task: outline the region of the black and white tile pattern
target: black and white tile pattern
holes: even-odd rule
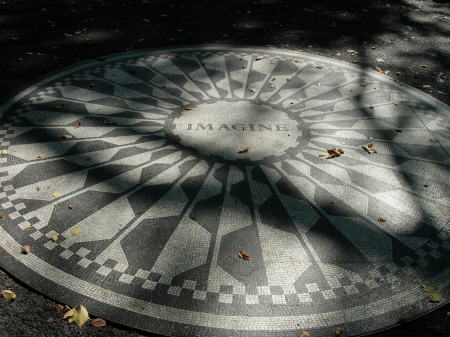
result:
[[[353,335],[393,325],[401,318],[410,318],[433,308],[421,287],[432,282],[445,291],[450,280],[449,242],[450,174],[449,107],[420,92],[396,83],[385,76],[336,61],[307,54],[284,51],[214,46],[128,53],[78,65],[37,83],[1,106],[0,149],[8,151],[0,157],[0,204],[5,217],[0,223],[0,262],[5,268],[42,292],[74,305],[84,302],[92,313],[136,327],[177,336],[295,336],[304,329],[322,336],[332,335],[337,325]],[[319,155],[342,145],[345,155],[329,160]],[[373,142],[379,153],[369,154],[360,147]],[[25,244],[32,246],[32,254],[20,255],[20,247]],[[252,256],[248,261],[238,258],[239,250]]]

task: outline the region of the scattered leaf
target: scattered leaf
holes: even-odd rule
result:
[[[335,149],[331,149],[327,150],[328,153],[328,157],[325,159],[330,159],[335,158],[341,156],[341,155],[340,151],[339,151]]]
[[[74,128],[80,128],[81,127],[81,123],[77,122],[74,126]]]
[[[336,336],[340,336],[344,332],[342,328],[336,328],[335,330],[335,334]]]
[[[73,236],[77,235],[77,233],[78,235],[81,229],[79,226],[74,226],[70,231]]]
[[[263,58],[259,56],[255,58],[255,61],[263,60],[261,59]]]
[[[187,111],[189,111],[193,109],[190,107],[185,107],[184,110]]]
[[[117,122],[116,122],[112,120],[104,120],[104,124],[109,125],[117,125]]]
[[[431,293],[428,297],[429,301],[432,302],[439,302],[443,299],[443,295],[442,294],[437,292],[435,292]]]
[[[387,220],[383,217],[378,217],[378,221],[381,222],[386,222]]]
[[[36,155],[36,158],[40,159],[44,157],[44,154],[40,154]]]
[[[30,254],[31,248],[29,245],[24,245],[23,247],[22,245],[22,254],[27,255],[29,252]]]
[[[12,301],[11,300],[17,299],[16,298],[17,296],[13,291],[9,290],[2,290],[1,293],[4,299]]]
[[[249,151],[249,148],[245,148],[238,151],[239,154],[246,153]]]
[[[423,188],[424,187],[426,188],[430,186],[426,184],[423,184]]]
[[[73,205],[69,203],[67,205],[68,210],[69,209],[73,209]]]
[[[431,85],[422,85],[422,87],[427,89],[432,88]]]
[[[309,332],[305,331],[302,331],[299,335],[299,337],[309,337],[311,336]]]
[[[403,131],[400,129],[395,129],[395,132],[400,133]]]
[[[329,155],[322,153],[318,155],[320,156],[318,157],[325,157]]]
[[[50,306],[50,307],[58,311],[58,312],[64,310],[65,307],[63,305],[59,304],[53,304],[51,305]]]
[[[323,66],[319,65],[320,66],[316,66],[317,69],[323,69]]]
[[[338,151],[341,155],[344,154],[344,151],[342,147],[340,147],[339,146]]]
[[[420,66],[423,68],[428,68],[428,65],[426,64],[421,64]]]
[[[424,289],[425,291],[430,293],[434,292],[439,288],[436,285],[432,284],[427,286]]]
[[[348,53],[352,55],[354,55],[358,54],[358,52],[354,50],[350,49],[348,49],[347,52]]]
[[[61,193],[59,192],[53,192],[52,195],[54,198],[59,198],[61,195]]]
[[[433,325],[432,330],[437,333],[443,333],[441,334],[445,333],[445,327],[441,326],[434,326]]]
[[[248,260],[250,259],[250,255],[247,254],[242,251],[239,251],[237,255],[242,259],[244,260]]]
[[[87,310],[82,304],[78,309],[74,308],[71,309],[64,314],[63,318],[69,318],[68,323],[74,322],[81,328],[82,325],[86,323],[87,320],[89,320],[89,315]]]
[[[362,149],[363,149],[370,154],[375,153],[377,153],[377,149],[375,147],[372,143],[367,144],[369,145],[363,146],[362,145]]]
[[[256,93],[256,89],[254,88],[250,88],[250,91],[254,93],[255,91]]]
[[[369,84],[365,82],[361,82],[360,85],[361,87],[365,87]]]
[[[74,137],[73,136],[69,134],[64,134],[66,135],[61,136],[66,139],[70,139]]]
[[[4,218],[4,214],[2,213],[0,213],[0,219],[3,218]]]
[[[64,104],[58,104],[54,106],[53,105],[53,109],[55,109],[60,110],[64,108]]]
[[[56,242],[58,239],[58,235],[57,234],[53,234],[52,236],[51,234],[50,240],[54,242]]]
[[[96,318],[96,319],[91,320],[90,325],[97,328],[97,327],[101,327],[106,326],[106,321],[104,319],[100,318]]]
[[[4,150],[0,150],[0,155],[4,155],[8,154],[7,150],[2,149]]]
[[[291,81],[291,78],[286,78],[286,82],[287,82]]]
[[[53,318],[49,318],[45,321],[48,323],[53,323],[55,320]]]

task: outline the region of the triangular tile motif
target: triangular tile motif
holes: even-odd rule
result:
[[[61,301],[77,299],[82,292],[94,313],[125,324],[167,335],[200,336],[297,336],[304,329],[321,336],[345,324],[350,335],[364,334],[396,324],[399,315],[416,316],[431,308],[420,284],[435,284],[445,293],[450,279],[449,251],[450,177],[447,134],[450,109],[429,97],[385,79],[382,75],[348,64],[303,53],[264,49],[211,46],[129,53],[77,65],[32,87],[4,106],[4,125],[0,125],[0,204],[3,216],[0,225],[0,262],[4,268],[42,292]],[[32,254],[20,254],[21,245],[32,245]]]

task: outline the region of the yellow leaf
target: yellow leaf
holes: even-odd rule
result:
[[[70,230],[72,231],[70,231],[73,236],[77,235],[77,233],[78,235],[81,229],[79,226],[75,226]]]
[[[16,299],[17,296],[16,295],[13,291],[9,290],[2,290],[1,293],[4,299],[8,300],[12,300]]]
[[[336,336],[340,336],[344,332],[342,328],[336,328],[335,330],[335,334]]]
[[[106,326],[106,321],[100,318],[95,318],[97,319],[93,319],[90,323],[93,327],[101,327]]]
[[[28,245],[24,245],[23,247],[22,245],[22,253],[26,255],[29,253],[30,253],[31,249],[32,248]]]
[[[310,333],[306,331],[302,331],[299,336],[300,337],[310,337]]]
[[[62,136],[64,137],[62,138],[69,139],[73,138],[73,136],[69,134],[66,134]]]
[[[63,319],[67,318],[68,317],[72,317],[75,313],[76,315],[76,308],[72,308],[66,312],[63,317]]]
[[[185,107],[184,110],[189,111],[193,109],[190,107]]]
[[[430,294],[428,298],[431,302],[439,302],[443,299],[443,295],[442,294],[437,292],[434,292]]]
[[[8,154],[7,150],[0,150],[0,155],[4,155]]]
[[[256,93],[256,89],[254,88],[250,88],[250,91],[254,93],[255,91]]]
[[[58,239],[58,235],[57,234],[53,234],[54,235],[51,235],[50,239],[52,240],[50,241],[56,242]]]
[[[427,292],[431,293],[437,290],[438,287],[436,285],[432,284],[427,286],[426,286],[424,290]]]
[[[36,158],[40,159],[44,157],[44,154],[40,154],[36,155]]]
[[[78,310],[77,309],[77,314],[75,318],[74,316],[74,322],[80,327],[84,324],[89,320],[89,315],[87,309],[82,305],[81,304]]]
[[[386,222],[387,220],[386,219],[382,217],[378,217],[378,221],[381,222]]]
[[[239,251],[237,255],[242,259],[247,260],[251,259],[250,258],[250,255],[247,254],[242,251]]]
[[[61,196],[60,192],[53,192],[52,195],[54,198],[59,198]]]

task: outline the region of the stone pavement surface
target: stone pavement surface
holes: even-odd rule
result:
[[[447,242],[449,177],[448,107],[387,77],[396,69],[378,66],[378,73],[327,58],[269,48],[196,47],[101,57],[54,73],[3,107],[2,142],[3,155],[2,208],[6,214],[1,231],[2,265],[26,283],[56,299],[73,305],[84,303],[95,313],[115,321],[170,335],[296,335],[305,328],[315,335],[334,335],[334,328],[340,326],[351,336],[398,324],[438,306],[429,302],[422,286],[435,282],[445,294],[448,262]],[[433,85],[421,84],[438,98],[448,85],[445,72],[438,72]],[[363,52],[350,45],[343,53],[357,63]],[[11,306],[1,305],[9,320],[22,305],[19,300]],[[446,26],[445,6],[437,5],[435,15]],[[32,254],[20,255],[22,244],[33,246]],[[329,160],[327,150],[342,147],[345,153],[334,152]],[[241,250],[251,255],[247,262],[236,254]],[[50,336],[58,331],[39,327],[40,331]],[[431,62],[419,64],[420,69],[432,68]],[[366,42],[363,50],[378,50]],[[316,13],[318,9],[306,8],[306,13]],[[66,335],[74,333],[59,325]]]

